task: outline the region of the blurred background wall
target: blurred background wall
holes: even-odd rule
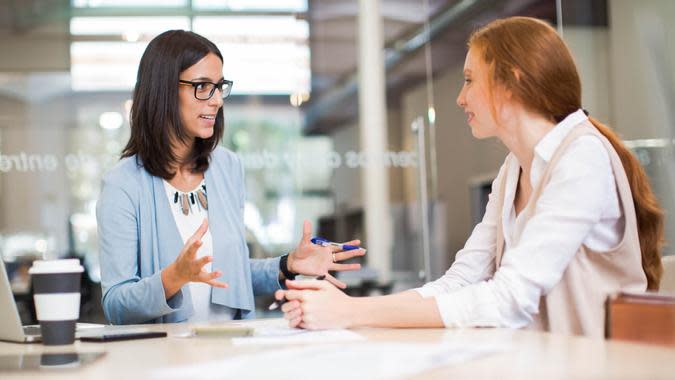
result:
[[[454,103],[461,86],[467,38],[473,30],[496,18],[518,15],[542,18],[556,27],[571,48],[582,76],[584,108],[617,130],[645,165],[668,216],[675,210],[672,143],[675,124],[675,49],[668,42],[674,38],[675,2],[667,0],[506,0],[497,2],[484,0],[172,0],[168,1],[50,0],[0,0],[0,251],[11,272],[16,294],[28,292],[25,264],[38,257],[80,257],[86,265],[90,291],[89,320],[101,319],[96,308],[99,275],[95,211],[102,175],[116,162],[129,134],[128,115],[138,62],[147,42],[167,29],[190,29],[215,41],[225,56],[224,77],[234,81],[233,95],[225,102],[226,134],[221,144],[239,154],[246,167],[248,197],[245,212],[248,242],[254,257],[278,255],[290,251],[298,241],[303,219],[312,220],[315,234],[334,240],[361,238],[370,250],[363,271],[342,276],[354,293],[384,292],[421,285],[424,274],[419,174],[425,172],[432,279],[444,273],[482,215],[490,184],[507,152],[496,140],[478,141],[472,137],[463,112]],[[375,143],[382,144],[384,157],[371,172],[366,171],[366,153]],[[362,45],[382,54],[379,67],[363,67]],[[419,166],[418,138],[411,127],[415,122],[424,127],[425,168]],[[367,201],[364,192],[375,185],[383,203]],[[382,98],[382,106],[363,107],[376,99],[358,99],[365,92]],[[382,37],[374,42],[364,38],[364,30],[374,30]],[[667,239],[675,237],[675,225],[667,218]],[[383,132],[377,140],[368,137],[367,130]],[[359,26],[358,20],[367,16],[372,24]],[[384,75],[384,83],[378,84],[377,73]],[[27,305],[23,316],[31,318]],[[668,244],[663,254],[673,253]]]

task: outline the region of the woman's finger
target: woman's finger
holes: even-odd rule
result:
[[[296,301],[298,300],[293,300],[284,303],[281,308],[282,312],[287,313],[285,312],[289,312],[295,309],[300,309],[300,302]]]
[[[301,318],[302,314],[302,310],[300,308],[296,308],[286,313],[284,313],[284,318],[288,320],[292,320],[294,319]]]
[[[211,272],[209,272],[204,269],[202,269],[202,273],[201,276],[203,276],[205,280],[211,280],[219,277],[222,276],[222,272],[218,270]]]
[[[358,239],[354,240],[353,240],[346,242],[341,243],[341,244],[346,245],[350,245],[359,246],[361,243],[362,242]]]
[[[356,250],[342,251],[334,253],[335,257],[335,261],[342,261],[350,259],[356,257],[364,256],[366,253],[366,251],[362,249],[354,249]]]
[[[185,256],[191,261],[195,260],[197,251],[201,247],[202,243],[201,240],[194,240],[190,241],[190,240],[186,243]]]
[[[222,272],[217,270],[212,272],[208,272],[206,269],[202,268],[199,273],[195,276],[194,281],[208,283],[208,282],[216,279],[217,278],[222,276]]]
[[[214,287],[221,288],[228,288],[229,286],[227,283],[215,280],[210,280],[208,281],[203,281],[206,283]]]
[[[202,223],[195,232],[186,242],[184,248],[188,257],[193,260],[196,253],[198,249],[202,244],[201,240],[208,229],[208,221],[205,217]]]
[[[284,298],[285,292],[284,290],[277,290],[274,294],[274,298],[277,300],[282,300]]]
[[[209,219],[205,218],[201,224],[197,229],[195,232],[188,240],[192,239],[197,241],[201,240],[204,235],[208,229],[208,220]]]
[[[318,290],[324,288],[326,282],[319,280],[312,280],[294,281],[286,280],[286,286],[290,289],[300,290],[307,289]],[[292,299],[288,297],[288,295],[292,290],[287,291],[287,299]],[[326,275],[330,277],[330,274]]]
[[[204,256],[194,261],[194,263],[198,268],[203,269],[205,265],[212,261],[213,257],[211,256]]]
[[[311,237],[312,229],[311,224],[308,220],[304,220],[303,225],[303,231],[301,240],[300,244],[310,244],[311,242]]]
[[[302,321],[302,318],[299,317],[291,320],[289,320],[289,327],[294,328],[298,327],[298,325],[300,325]]]
[[[357,263],[353,263],[355,264],[333,264],[330,266],[330,270],[333,271],[350,271],[357,270],[361,268],[361,265]]]
[[[360,240],[353,240],[348,242],[340,243],[340,244],[344,245],[359,246],[360,244]],[[343,252],[343,249],[338,246],[336,246],[330,245],[332,246],[328,246],[331,250],[331,251],[335,253],[339,252]],[[365,250],[361,248],[364,252],[365,254]],[[349,250],[352,251],[357,251],[355,250]]]
[[[289,290],[285,292],[285,296],[288,301],[297,300],[301,302],[305,300],[305,295],[303,291],[301,290]]]
[[[228,284],[224,282],[216,280],[216,278],[221,277],[223,273],[220,271],[208,272],[202,268],[202,272],[198,276],[198,281],[203,282],[215,287],[222,288],[227,288]]]
[[[347,285],[343,282],[338,280],[333,276],[329,274],[327,274],[326,277],[326,281],[330,282],[332,284],[341,289],[343,289],[347,288]]]

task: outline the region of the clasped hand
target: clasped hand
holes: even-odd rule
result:
[[[355,298],[348,296],[327,281],[315,280],[308,281],[286,281],[288,290],[279,290],[274,294],[277,300],[287,299],[280,309],[284,312],[284,317],[292,328],[298,327],[312,330],[334,328],[348,328],[354,326]]]

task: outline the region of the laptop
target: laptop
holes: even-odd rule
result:
[[[7,341],[28,343],[41,342],[40,325],[22,326],[19,314],[14,299],[4,262],[0,258],[0,341]],[[81,323],[77,323],[76,328],[76,340],[85,330],[87,333],[105,329],[108,330],[108,326],[97,324]]]

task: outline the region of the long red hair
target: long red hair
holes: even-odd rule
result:
[[[528,110],[544,116],[557,123],[569,114],[581,108],[581,84],[577,69],[568,47],[552,27],[543,21],[527,17],[512,17],[494,21],[473,33],[468,42],[469,47],[479,51],[488,68],[489,88],[494,88],[495,84],[502,86],[512,92],[513,96]],[[663,212],[652,190],[648,177],[637,159],[610,128],[591,117],[590,121],[610,142],[620,157],[630,185],[636,213],[643,268],[648,281],[648,289],[657,291],[663,270],[660,251],[663,243],[664,229]]]

